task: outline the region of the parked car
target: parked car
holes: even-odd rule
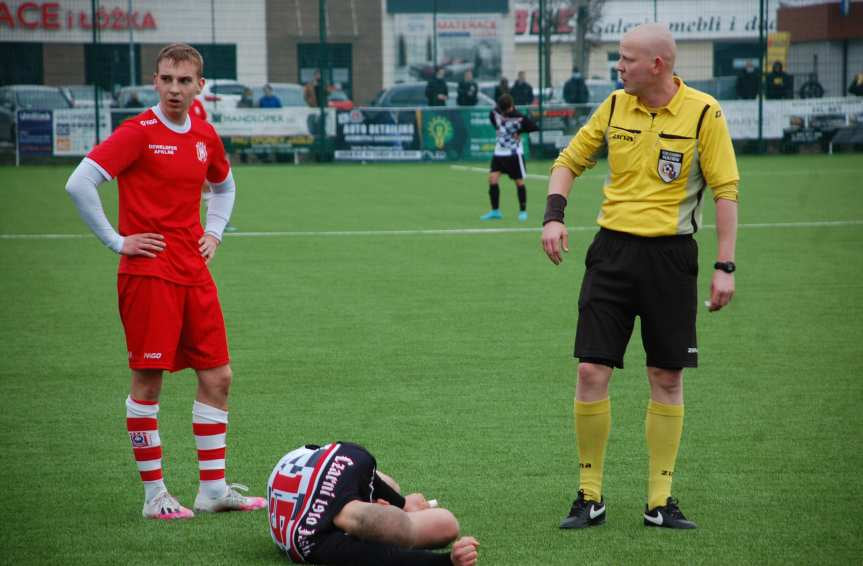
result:
[[[586,79],[585,82],[589,92],[588,103],[602,103],[612,92],[618,88],[614,81],[603,79],[595,79]]]
[[[117,92],[113,106],[117,108],[127,108],[142,109],[152,107],[159,103],[159,96],[153,85],[144,85],[140,86],[128,86],[120,88]]]
[[[241,98],[243,91],[247,88],[246,85],[235,80],[227,79],[206,79],[204,87],[201,93],[198,97],[201,101],[208,114],[217,111],[227,109],[234,109]]]
[[[91,108],[95,106],[94,85],[66,85],[60,87],[72,102],[75,108],[87,107]],[[109,92],[99,88],[100,95],[99,100],[100,104],[100,108],[107,108],[113,105],[114,97]]]
[[[279,98],[283,107],[292,106],[306,106],[303,94],[303,86],[295,83],[268,83],[272,89],[275,96]],[[260,99],[264,94],[264,85],[251,87],[254,106],[258,108]]]
[[[372,102],[370,106],[385,107],[414,107],[429,106],[425,94],[426,82],[406,82],[396,84],[380,92]],[[457,89],[457,83],[447,83],[448,93],[447,107],[456,107]],[[478,99],[477,106],[486,107],[495,107],[494,101],[484,93],[478,91]]]
[[[354,104],[343,90],[333,90],[327,94],[327,106],[333,108],[345,111],[353,109]]]
[[[60,88],[55,86],[27,85],[13,85],[0,87],[0,141],[15,142],[15,130],[16,114],[18,110],[50,110],[72,108],[72,102]]]

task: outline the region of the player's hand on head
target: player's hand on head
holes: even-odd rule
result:
[[[555,265],[559,265],[563,260],[561,250],[568,253],[568,231],[563,223],[555,221],[550,221],[543,227],[542,240],[542,245],[545,252],[549,258]]]
[[[406,512],[410,512],[422,510],[430,508],[430,505],[423,494],[419,493],[412,493],[405,496],[405,504],[404,509]]]
[[[209,233],[205,233],[198,241],[199,247],[199,251],[204,258],[207,264],[212,260],[219,245],[220,241],[216,237]]]
[[[472,566],[477,563],[479,542],[474,537],[466,536],[457,540],[453,545],[450,556],[453,565],[458,566]]]
[[[139,233],[123,237],[123,244],[120,253],[124,255],[134,256],[141,255],[146,257],[155,258],[157,254],[164,250],[166,246],[164,235],[153,233]]]

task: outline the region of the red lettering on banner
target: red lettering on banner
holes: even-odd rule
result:
[[[9,28],[14,29],[15,23],[13,18],[6,3],[7,2],[0,2],[0,28],[7,24]]]
[[[558,11],[557,26],[557,33],[564,34],[573,32],[573,27],[569,23],[575,13],[573,10],[566,8],[562,8]]]
[[[39,20],[29,21],[24,17],[26,12],[34,11],[39,12],[39,6],[34,2],[25,2],[18,7],[17,14],[18,20],[21,26],[30,29],[35,29],[39,27]]]
[[[126,21],[125,12],[118,7],[111,11],[111,16],[112,24],[111,28],[115,30],[122,30],[126,29]]]
[[[42,18],[42,27],[45,29],[60,29],[60,24],[58,20],[58,15],[59,4],[55,2],[48,2],[43,4],[41,8]]]
[[[0,1],[0,28],[37,30],[36,29],[48,30],[73,29],[91,30],[93,26],[89,10],[64,10],[65,18],[61,15],[61,2],[23,2],[16,8],[5,1]],[[153,13],[127,12],[120,7],[115,7],[110,10],[102,6],[96,13],[96,23],[99,29],[121,31],[131,29],[148,30],[156,30],[158,26]],[[489,27],[487,23],[470,27]]]
[[[525,10],[517,10],[515,14],[515,32],[517,35],[525,33],[527,29],[528,17],[528,12]]]

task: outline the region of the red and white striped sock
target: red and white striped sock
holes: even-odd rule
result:
[[[225,466],[226,436],[228,417],[228,412],[196,401],[193,405],[193,428],[198,456],[200,485],[199,492],[210,498],[216,498],[224,496],[228,490],[225,478]]]
[[[145,497],[147,501],[151,500],[154,496],[166,489],[163,479],[162,468],[162,450],[158,428],[158,420],[159,404],[155,401],[143,401],[135,400],[128,396],[126,402],[126,424],[138,470],[145,487]]]

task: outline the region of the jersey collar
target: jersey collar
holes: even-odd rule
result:
[[[189,132],[191,128],[191,120],[188,113],[184,125],[178,125],[168,120],[162,111],[159,104],[157,104],[150,108],[156,116],[162,123],[167,128],[175,133],[182,134]]]
[[[668,104],[656,110],[666,110],[675,117],[681,110],[685,96],[686,85],[682,79],[676,75],[672,77],[674,81],[678,86],[677,91]],[[636,98],[637,108],[650,115],[650,110],[639,100]]]

